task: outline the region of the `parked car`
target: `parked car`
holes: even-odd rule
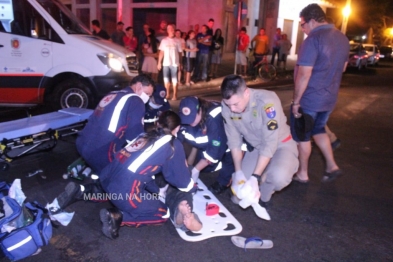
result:
[[[350,49],[348,63],[347,67],[355,67],[359,69],[360,71],[362,68],[366,68],[368,63],[368,56],[366,51],[362,44],[356,43],[351,43],[350,45]]]
[[[363,44],[363,46],[365,49],[367,53],[368,57],[368,65],[375,66],[377,66],[380,58],[380,52],[378,46],[374,44]]]
[[[380,49],[380,58],[391,59],[393,56],[393,51],[392,46],[381,46]]]

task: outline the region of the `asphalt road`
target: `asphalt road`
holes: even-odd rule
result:
[[[25,259],[24,261],[223,261],[393,261],[393,199],[393,120],[392,100],[393,63],[381,62],[379,68],[370,68],[362,72],[351,70],[344,74],[337,105],[329,121],[329,126],[342,141],[342,145],[334,152],[337,163],[346,174],[331,184],[322,184],[321,180],[324,169],[324,163],[318,150],[314,147],[310,162],[310,183],[306,185],[294,183],[272,197],[272,205],[269,211],[272,221],[259,220],[251,209],[243,210],[230,202],[228,193],[217,197],[243,226],[243,231],[238,235],[246,237],[256,236],[274,241],[274,248],[267,250],[246,250],[235,247],[231,242],[229,237],[217,237],[198,242],[187,242],[180,238],[170,221],[161,226],[134,228],[121,228],[118,240],[110,240],[104,237],[100,231],[101,225],[98,214],[101,208],[110,207],[110,203],[96,203],[78,202],[69,207],[68,211],[75,211],[75,215],[71,223],[66,227],[60,226],[54,229],[51,244],[45,247],[39,255]],[[68,182],[62,178],[67,166],[78,157],[74,143],[75,137],[67,137],[64,141],[60,141],[52,151],[40,153],[15,160],[8,171],[0,172],[1,178],[11,181],[16,178],[21,178],[23,190],[29,200],[36,200],[43,204],[52,201]],[[278,93],[287,114],[292,96],[292,87],[266,87]],[[219,99],[217,88],[202,90],[195,92],[212,99]],[[216,174],[202,174],[201,178],[207,185],[213,182]],[[40,176],[26,177],[28,173],[38,169],[43,169],[46,180]],[[173,102],[173,108],[177,107],[179,102]],[[187,95],[186,91],[179,95]]]

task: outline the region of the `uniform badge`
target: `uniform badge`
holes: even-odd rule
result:
[[[272,118],[271,119],[275,117],[276,116],[276,112],[274,108],[274,105],[272,104],[268,104],[264,106],[264,110],[268,118]]]
[[[278,127],[277,121],[275,120],[270,120],[267,124],[268,131],[269,130],[276,130]]]
[[[212,140],[212,145],[214,146],[218,146],[216,147],[220,146],[221,142],[220,144],[220,141],[216,140]]]
[[[253,116],[254,117],[256,118],[258,115],[257,110],[255,109],[253,109],[253,114],[252,112]]]
[[[183,107],[182,110],[182,114],[186,116],[188,116],[191,112],[190,108],[188,107]]]
[[[164,98],[166,95],[166,91],[162,90],[162,92],[161,90],[159,94],[161,98]]]
[[[103,108],[105,107],[113,101],[113,100],[116,96],[116,94],[110,94],[106,96],[100,101],[99,106]]]

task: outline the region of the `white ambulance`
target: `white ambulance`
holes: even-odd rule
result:
[[[135,54],[116,44],[92,35],[86,27],[58,0],[0,0],[0,106],[30,106],[49,103],[55,109],[72,107],[91,108],[95,106],[104,95],[113,90],[119,90],[128,85],[132,77],[137,76],[138,64]]]

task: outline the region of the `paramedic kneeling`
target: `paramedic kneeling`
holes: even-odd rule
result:
[[[225,77],[221,86],[222,102],[222,115],[224,119],[225,132],[228,138],[228,146],[231,151],[236,172],[235,175],[244,176],[248,179],[252,179],[251,183],[259,183],[261,205],[266,207],[266,203],[270,200],[273,193],[281,190],[291,182],[293,174],[297,171],[299,163],[297,146],[290,133],[290,129],[286,122],[286,117],[284,114],[280,100],[274,92],[263,90],[256,90],[248,88],[244,80],[240,76],[232,75]],[[241,150],[243,139],[249,144],[248,149],[243,158],[243,154]],[[232,200],[236,203],[236,197],[232,196]]]
[[[130,141],[144,131],[143,121],[145,112],[145,105],[154,91],[154,82],[148,75],[139,75],[131,80],[130,86],[119,91],[111,92],[102,99],[89,119],[87,124],[79,135],[76,141],[77,150],[87,163],[96,173],[100,173],[102,169],[112,161],[115,153],[125,146],[126,140]]]
[[[163,223],[170,217],[175,225],[185,230],[199,231],[202,225],[196,214],[192,213],[192,193],[197,191],[196,185],[192,179],[186,163],[185,154],[182,143],[174,137],[180,126],[180,117],[172,111],[167,111],[160,115],[159,124],[164,128],[158,128],[147,133],[142,133],[116,154],[114,161],[104,168],[100,175],[100,181],[105,192],[118,196],[110,200],[115,207],[101,210],[100,217],[103,224],[102,229],[104,235],[112,239],[117,238],[120,225],[125,225],[138,227],[142,225],[154,225]],[[171,185],[167,192],[165,204],[158,198],[158,187],[154,180],[156,175],[161,172],[165,180]]]
[[[179,140],[184,141],[192,146],[191,152],[188,157],[188,165],[191,166],[196,162],[192,170],[192,177],[196,183],[200,172],[212,172],[220,170],[216,181],[207,188],[214,194],[219,194],[225,191],[231,184],[232,174],[234,171],[232,156],[228,149],[227,142],[227,137],[225,133],[223,119],[221,115],[221,105],[219,102],[209,101],[196,97],[192,96],[181,99],[179,110],[179,114],[181,118],[182,126],[178,134]]]

